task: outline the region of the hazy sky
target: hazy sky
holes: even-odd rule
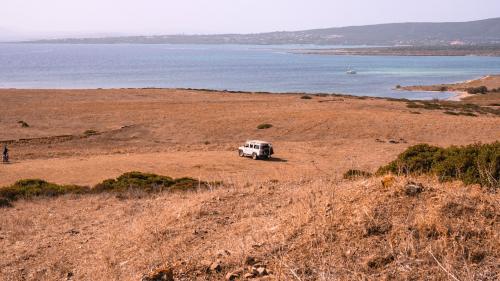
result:
[[[329,0],[168,0],[0,0],[0,32],[4,37],[15,34],[22,34],[26,36],[44,36],[94,34],[143,34],[198,33],[244,33],[283,30],[297,30],[314,28],[394,22],[417,21],[462,21],[496,17],[500,16],[500,0]]]

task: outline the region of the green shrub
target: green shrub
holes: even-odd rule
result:
[[[115,179],[109,179],[105,180],[101,183],[96,185],[93,189],[96,192],[113,191],[118,192],[125,191],[131,189],[141,189],[147,192],[155,191],[159,191],[174,184],[173,178],[166,176],[161,176],[153,174],[137,172],[129,172],[122,175]]]
[[[0,188],[0,198],[4,198],[10,201],[14,201],[20,199],[30,199],[36,197],[54,197],[59,196],[65,194],[79,194],[88,192],[90,190],[86,187],[79,186],[73,185],[60,185],[47,182],[43,180],[37,179],[26,179],[24,180],[20,180],[10,186],[6,187]]]
[[[344,179],[350,179],[350,180],[358,178],[367,178],[372,176],[373,175],[369,172],[364,171],[355,169],[351,169],[347,171],[346,171],[343,176]]]
[[[106,180],[92,188],[85,187],[74,185],[59,185],[51,183],[38,179],[27,179],[18,181],[11,186],[0,188],[0,207],[7,207],[11,206],[11,202],[20,199],[30,199],[40,197],[54,197],[66,194],[79,194],[96,193],[113,192],[121,194],[130,191],[136,191],[148,193],[154,193],[163,191],[188,190],[199,188],[207,188],[211,186],[220,186],[223,182],[206,182],[186,177],[175,179],[170,177],[138,172],[130,172],[122,175],[115,179],[110,179]]]
[[[90,136],[97,135],[100,133],[95,130],[86,130],[84,133],[85,136]]]
[[[303,95],[305,96],[301,96],[301,99],[312,99],[312,97],[308,95]]]
[[[468,88],[467,91],[469,94],[485,94],[489,91],[488,90],[486,86],[478,86],[480,87],[476,87]]]
[[[378,174],[394,173],[399,174],[434,174],[442,181],[460,180],[467,184],[479,184],[486,187],[494,189],[499,188],[500,182],[500,142],[496,142],[491,144],[476,144],[465,146],[454,146],[447,148],[443,148],[422,144],[416,145],[409,148],[397,157],[397,159],[378,169]]]
[[[4,198],[0,198],[0,208],[3,208],[12,207],[12,205],[10,201],[8,199]]]
[[[264,123],[259,125],[258,124],[257,129],[268,129],[274,126],[272,124]]]
[[[463,115],[461,116],[477,117],[477,115],[471,112],[463,112],[447,111],[442,112],[445,114],[458,116]]]
[[[194,189],[198,187],[208,187],[209,183],[186,177],[177,179],[166,176],[162,176],[154,174],[137,172],[130,172],[122,175],[115,179],[109,179],[105,180],[101,183],[96,185],[93,189],[94,192],[123,192],[131,190],[139,190],[150,193],[151,192],[158,192],[170,190],[183,190]],[[221,183],[213,183],[217,185]]]
[[[486,114],[491,114],[499,116],[500,114],[500,109],[497,109],[485,106],[482,106],[474,104],[458,102],[448,101],[407,101],[407,107],[414,109],[439,110],[445,110],[445,114],[459,115],[474,116],[478,116],[473,113]],[[458,114],[454,114],[459,110]]]
[[[459,115],[474,117],[477,117],[477,115],[471,112],[459,112]]]
[[[16,122],[21,125],[22,128],[26,128],[30,127],[28,123],[24,121],[20,120],[21,121]]]
[[[390,172],[400,174],[415,174],[426,173],[430,172],[432,167],[436,160],[437,152],[441,151],[442,149],[438,147],[431,146],[427,144],[420,144],[411,147],[398,156],[398,158],[387,165],[383,167],[381,167],[377,173],[384,174]]]

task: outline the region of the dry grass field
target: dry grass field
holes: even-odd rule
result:
[[[374,172],[411,145],[425,143],[442,146],[500,141],[500,116],[488,113],[472,116],[444,114],[444,110],[408,108],[405,101],[339,96],[315,96],[303,100],[300,95],[291,95],[156,89],[72,90],[0,90],[0,143],[9,145],[12,164],[0,165],[0,187],[25,178],[41,178],[55,183],[91,186],[129,171],[142,171],[177,177],[188,177],[225,182],[221,187],[191,191],[119,196],[109,194],[70,195],[54,198],[15,201],[13,208],[0,208],[0,280],[140,280],[144,274],[163,268],[171,269],[175,280],[223,280],[233,272],[235,280],[498,280],[500,272],[499,195],[457,182],[440,183],[431,177],[408,178],[397,177],[392,185],[383,188],[378,177],[350,181],[342,179],[342,174],[350,168]],[[270,162],[237,157],[237,147],[248,139],[263,139],[273,142],[276,154]],[[423,190],[417,194],[408,193],[404,187],[410,179],[423,184]],[[263,123],[273,124],[270,129],[258,130],[257,126]]]

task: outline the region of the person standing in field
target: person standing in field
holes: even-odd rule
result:
[[[4,163],[8,163],[9,161],[9,154],[8,150],[9,152],[7,145],[5,145],[3,151],[3,161]]]

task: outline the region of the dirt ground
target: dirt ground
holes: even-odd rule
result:
[[[500,119],[491,115],[475,117],[446,115],[439,111],[418,110],[419,114],[407,108],[405,102],[368,98],[334,97],[316,97],[301,100],[300,95],[252,94],[178,90],[142,89],[122,89],[118,90],[0,90],[1,109],[0,114],[0,142],[9,145],[12,164],[0,166],[0,186],[7,185],[23,178],[39,178],[63,184],[93,185],[104,179],[116,176],[128,171],[137,170],[175,176],[192,176],[209,180],[222,178],[283,179],[295,179],[319,176],[338,176],[348,169],[355,168],[373,171],[412,144],[425,143],[446,146],[500,140]],[[261,139],[273,142],[276,154],[272,161],[256,161],[237,157],[237,147],[248,139]],[[274,127],[264,130],[256,129],[260,123],[270,123]],[[97,135],[85,136],[87,130],[97,131]],[[30,127],[22,127],[19,121],[25,121]]]
[[[442,184],[431,178],[396,178],[392,187],[384,188],[377,177],[350,181],[340,179],[347,169],[354,168],[373,172],[412,144],[423,143],[447,146],[500,140],[500,117],[484,113],[476,117],[447,115],[440,110],[410,109],[404,101],[338,96],[315,96],[303,100],[300,95],[257,94],[180,90],[141,89],[111,90],[0,90],[0,142],[9,146],[12,164],[0,165],[0,187],[25,178],[39,178],[61,184],[91,185],[133,170],[177,177],[189,176],[202,179],[223,181],[224,186],[213,189],[152,195],[138,194],[119,196],[109,194],[75,195],[15,202],[13,207],[0,209],[0,280],[140,280],[144,274],[163,268],[171,269],[175,280],[223,280],[233,272],[238,280],[499,280],[499,195],[486,192],[475,186],[467,187],[457,182]],[[237,157],[237,147],[248,139],[261,139],[273,142],[276,154],[270,162]],[[409,180],[424,184],[420,194],[408,195],[404,189]],[[260,123],[270,123],[274,127],[264,130],[256,129]],[[268,270],[260,276],[254,275],[256,268]],[[18,121],[25,121],[30,127],[23,127]]]

